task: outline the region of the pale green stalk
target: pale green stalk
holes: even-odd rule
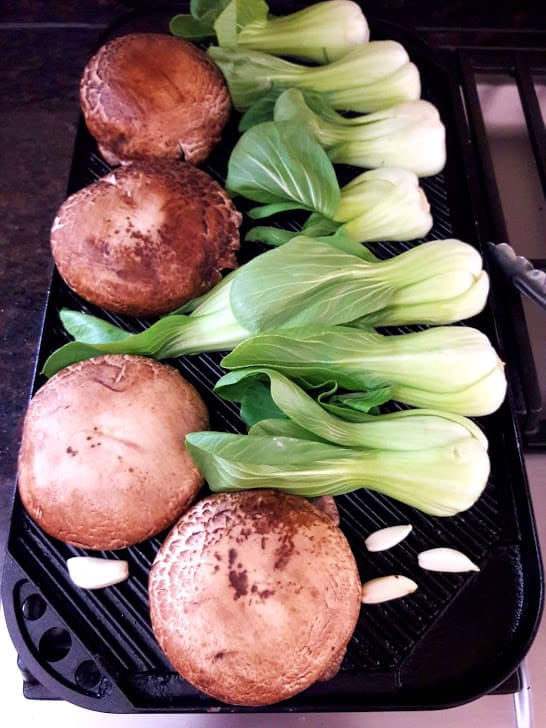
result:
[[[360,319],[360,324],[390,326],[412,324],[441,324],[452,323],[470,318],[483,309],[489,292],[489,277],[482,267],[482,258],[476,249],[454,238],[440,241],[432,241],[413,248],[410,256],[404,259],[404,254],[386,260],[386,274],[399,279],[402,273],[400,263],[406,260],[403,275],[407,285],[398,287],[389,304],[381,311],[381,322],[372,311]],[[445,256],[449,250],[449,266]],[[427,274],[419,276],[419,272]]]
[[[195,432],[186,436],[186,444],[188,451],[213,492],[234,491],[257,488],[271,488],[308,497],[323,495],[339,495],[363,488],[377,491],[435,516],[452,516],[471,507],[480,496],[487,482],[490,466],[488,455],[481,443],[473,439],[467,439],[448,446],[416,451],[394,451],[350,449],[328,444],[293,438],[239,435],[216,432]]]
[[[237,44],[242,47],[278,55],[287,55],[322,63],[327,63],[342,57],[355,47],[365,43],[369,40],[369,30],[367,22],[358,4],[349,0],[331,0],[317,3],[309,7],[282,17],[271,17],[263,21],[254,21],[244,26],[238,33]]]
[[[419,73],[414,64],[410,62],[406,51],[398,42],[386,40],[369,42],[358,47],[338,60],[322,66],[311,67],[298,65],[258,51],[212,47],[207,52],[221,69],[227,81],[234,106],[242,111],[273,89],[279,92],[291,86],[320,92],[335,109],[369,112],[386,108],[402,101],[419,98],[421,89]]]
[[[227,369],[239,369],[247,367],[271,368],[308,387],[334,382],[341,388],[355,392],[370,392],[387,386],[391,399],[417,407],[436,409],[468,416],[481,416],[493,413],[504,400],[506,389],[504,366],[486,335],[471,327],[445,326],[399,335],[385,336],[372,331],[360,331],[344,326],[333,326],[264,333],[246,340],[223,359],[222,366]]]
[[[301,123],[327,151],[330,158],[334,163],[344,163],[367,168],[388,167],[400,167],[412,171],[419,176],[434,175],[442,170],[446,162],[445,129],[437,110],[431,103],[421,99],[403,102],[377,112],[356,117],[343,117],[325,103],[324,98],[302,93],[299,89],[291,88],[283,92],[276,101],[274,109],[274,121],[295,121]]]
[[[358,422],[349,422],[329,412],[294,382],[275,370],[251,367],[226,373],[215,385],[215,390],[222,398],[243,403],[248,396],[253,396],[255,392],[253,386],[257,381],[268,380],[272,401],[292,422],[320,439],[344,446],[391,450],[419,450],[447,445],[468,438],[478,439],[487,450],[487,440],[479,427],[466,417],[434,410],[414,409],[400,411],[379,415],[360,413]],[[268,420],[271,434],[281,434],[285,420]],[[275,433],[275,424],[282,430]]]
[[[424,237],[432,229],[433,221],[428,201],[418,182],[417,176],[408,170],[385,167],[362,173],[341,189],[340,201],[333,220],[344,223],[341,227],[351,240],[361,242],[388,241],[405,241]]]

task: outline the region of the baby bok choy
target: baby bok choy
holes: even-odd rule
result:
[[[255,423],[249,434],[263,434],[298,437],[308,436],[347,447],[390,450],[421,450],[433,447],[441,447],[469,438],[478,440],[486,450],[488,443],[480,428],[468,418],[451,413],[422,409],[410,409],[379,415],[373,415],[362,412],[358,413],[358,421],[348,421],[330,412],[296,383],[273,369],[251,367],[229,372],[216,383],[215,392],[225,399],[238,402],[248,410],[253,406]],[[260,419],[259,398],[255,397],[255,383],[261,384],[270,394],[271,401],[286,419],[274,418]],[[266,406],[266,418],[271,408]]]
[[[335,109],[366,113],[388,108],[403,101],[418,99],[422,90],[418,68],[411,62],[405,48],[394,40],[370,41],[358,46],[337,60],[321,66],[305,66],[282,59],[270,54],[239,47],[235,48],[211,46],[207,52],[224,74],[235,109],[243,111],[269,93],[280,94],[283,90],[293,87],[321,93],[327,103]]]
[[[333,167],[322,147],[299,125],[293,122],[267,122],[255,126],[244,133],[237,143],[230,156],[226,186],[230,192],[263,204],[249,211],[250,218],[261,218],[287,210],[300,209],[315,213],[304,226],[304,232],[315,235],[318,214],[321,225],[318,235],[334,233],[355,242],[369,242],[381,240],[403,241],[422,237],[430,231],[433,222],[428,202],[415,174],[406,170],[389,168],[368,171],[358,176],[340,190]],[[249,232],[247,239],[276,244],[290,239],[295,234],[273,228],[258,226]]]
[[[445,128],[434,105],[422,99],[404,102],[375,113],[354,117],[342,116],[329,106],[320,95],[303,93],[299,89],[291,88],[282,93],[274,105],[274,121],[296,121],[325,148],[332,162],[347,164],[366,168],[389,167],[400,167],[411,171],[420,177],[434,175],[443,169],[446,159]]]
[[[421,238],[431,230],[433,222],[428,201],[414,173],[404,169],[386,167],[379,169],[372,169],[357,176],[340,190],[340,201],[333,219],[340,226],[335,230],[356,242],[403,241]]]
[[[299,233],[311,237],[332,236],[331,243],[337,245],[345,245],[346,249],[356,252],[357,248],[350,243],[369,243],[381,241],[405,241],[422,238],[432,229],[433,221],[429,204],[415,174],[403,169],[385,167],[364,172],[353,179],[340,190],[339,204],[332,219],[313,212],[303,225]],[[263,242],[269,245],[280,245],[292,239],[296,233],[273,226],[258,225],[249,230],[245,240]],[[359,254],[367,255],[362,249]]]
[[[368,42],[369,38],[369,27],[360,7],[357,3],[350,0],[327,0],[282,17],[270,17],[248,23],[242,27],[237,36],[237,43],[240,47],[262,51],[275,55],[288,55],[322,64],[340,59],[354,48]]]
[[[351,0],[329,0],[313,4],[309,7],[281,17],[270,16],[268,5],[262,0],[212,0],[205,4],[191,0],[190,15],[179,14],[173,17],[170,23],[171,34],[181,37],[197,40],[216,35],[219,45],[238,46],[267,52],[276,55],[287,55],[319,63],[325,63],[340,58],[355,47],[369,41],[369,27],[359,5]]]
[[[307,388],[333,383],[350,392],[336,397],[338,404],[356,408],[365,407],[369,396],[377,403],[377,392],[381,394],[383,401],[394,400],[417,407],[436,409],[468,416],[488,415],[497,410],[504,400],[506,389],[504,366],[486,335],[471,327],[448,326],[390,336],[344,326],[332,326],[267,332],[247,339],[222,360],[222,366],[228,370],[254,367],[274,369]]]
[[[44,372],[48,377],[69,364],[103,353],[122,353],[147,355],[160,359],[209,351],[228,351],[249,337],[267,330],[301,326],[342,324],[373,325],[424,322],[450,322],[479,312],[485,304],[487,293],[487,276],[481,268],[481,256],[470,245],[456,240],[426,242],[388,260],[365,260],[321,241],[298,237],[286,244],[260,255],[230,274],[206,295],[197,300],[190,315],[176,313],[164,317],[142,332],[132,334],[95,317],[73,311],[63,311],[61,316],[65,328],[76,340],[55,351],[45,364]]]
[[[452,516],[471,507],[480,496],[487,482],[490,466],[487,451],[477,439],[467,438],[447,445],[425,449],[404,451],[354,448],[290,437],[237,435],[218,432],[196,432],[186,435],[186,446],[193,460],[213,491],[235,491],[256,488],[271,488],[308,497],[324,495],[338,495],[364,488],[376,491],[435,516]]]

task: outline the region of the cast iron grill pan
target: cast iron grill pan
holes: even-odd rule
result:
[[[262,711],[350,711],[441,708],[466,702],[493,690],[515,671],[534,637],[542,606],[542,576],[520,444],[509,392],[507,400],[498,412],[480,422],[489,438],[492,470],[487,488],[475,507],[453,518],[433,518],[373,492],[361,491],[337,498],[343,530],[355,554],[362,581],[384,574],[401,573],[413,578],[420,587],[410,598],[364,607],[338,676]],[[96,554],[129,560],[130,580],[104,590],[88,591],[74,587],[67,574],[66,558],[91,552],[68,546],[46,535],[26,514],[16,494],[3,582],[3,599],[7,623],[20,658],[27,696],[60,698],[102,712],[247,712],[245,708],[224,705],[198,692],[175,673],[153,637],[148,614],[147,582],[149,570],[166,532],[126,550]],[[432,207],[434,227],[427,239],[458,237],[481,246],[474,229],[468,164],[462,162],[466,135],[454,71],[447,58],[441,61],[411,33],[394,25],[371,21],[372,38],[388,37],[402,42],[421,71],[424,97],[436,105],[447,128],[448,162],[444,173],[421,181]],[[210,390],[221,375],[221,354],[208,354],[169,361],[200,391],[211,413],[211,429],[245,432],[236,406],[219,398]],[[38,373],[49,353],[68,340],[57,317],[63,306],[93,313],[136,332],[150,322],[111,315],[87,303],[70,291],[55,272],[51,283],[37,365]],[[83,124],[79,124],[68,188],[70,194],[110,171]],[[463,550],[482,570],[471,574],[440,574],[422,571],[416,564],[419,550],[444,545]],[[370,531],[400,523],[412,523],[415,529],[406,540],[390,551],[368,555],[363,542]],[[223,143],[202,168],[223,183],[229,154],[238,134],[236,114],[224,134]],[[505,360],[501,320],[492,296],[487,310],[470,323],[487,333]],[[116,32],[165,28],[167,15],[136,15]],[[374,244],[374,253],[388,258],[413,244]],[[251,243],[242,245],[241,264],[263,249]],[[358,171],[338,167],[341,180],[355,175]],[[34,391],[45,382],[39,373],[35,376]],[[297,217],[287,221],[297,229]],[[410,331],[404,326],[390,332]]]

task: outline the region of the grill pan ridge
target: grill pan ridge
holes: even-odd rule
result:
[[[338,497],[342,528],[356,556],[362,581],[382,574],[402,573],[418,581],[419,589],[410,598],[363,608],[339,674],[329,682],[316,684],[288,701],[252,711],[349,711],[441,708],[466,702],[495,689],[517,668],[535,634],[542,606],[542,574],[517,425],[512,412],[510,386],[507,400],[498,412],[480,422],[490,442],[492,473],[484,494],[472,509],[453,518],[433,518],[369,490]],[[224,705],[198,692],[174,672],[153,638],[148,615],[147,577],[165,533],[126,550],[96,554],[129,560],[130,579],[123,583],[94,593],[79,589],[70,582],[65,564],[67,557],[88,553],[48,537],[27,515],[16,493],[10,531],[2,593],[7,625],[21,660],[28,697],[39,682],[51,696],[104,712],[246,712],[250,709]],[[443,173],[421,181],[430,203],[435,225],[426,240],[455,237],[472,242],[483,253],[483,243],[473,222],[471,161],[466,148],[467,135],[454,65],[448,55],[440,57],[406,29],[369,18],[373,38],[388,37],[402,42],[422,74],[423,96],[437,106],[447,130],[448,162]],[[211,415],[211,429],[245,432],[236,407],[210,391],[222,372],[219,363],[223,354],[205,354],[170,361],[203,395]],[[57,315],[63,306],[89,312],[137,332],[150,322],[111,315],[85,302],[70,291],[55,271],[51,282],[37,367],[38,373],[49,353],[68,340]],[[81,120],[68,185],[69,195],[109,171]],[[445,545],[461,549],[482,568],[476,575],[423,572],[417,565],[417,553],[425,548]],[[363,540],[372,530],[399,523],[413,523],[413,533],[392,551],[368,555]],[[229,153],[236,138],[236,114],[225,131],[222,143],[202,168],[223,183]],[[486,310],[470,322],[488,334],[499,351],[504,352],[501,317],[493,297]],[[134,14],[116,32],[145,28],[166,30],[167,15]],[[387,258],[417,243],[374,244],[378,256]],[[247,242],[238,257],[242,263],[265,248]],[[36,374],[34,392],[45,382],[41,374]],[[340,176],[355,174],[355,170],[339,169]]]

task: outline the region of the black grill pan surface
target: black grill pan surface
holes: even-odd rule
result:
[[[290,700],[259,710],[301,712],[392,710],[442,708],[464,703],[494,690],[516,670],[534,638],[542,608],[543,578],[510,385],[507,400],[496,414],[479,421],[489,439],[492,471],[485,493],[473,508],[453,518],[433,518],[373,492],[361,491],[337,498],[342,528],[356,556],[362,581],[384,574],[402,573],[416,580],[420,589],[408,598],[377,605],[364,605],[340,672],[333,680],[316,684]],[[226,706],[198,692],[175,673],[153,638],[148,613],[147,584],[149,569],[166,533],[123,551],[97,554],[129,560],[130,580],[100,591],[83,591],[72,584],[65,569],[67,557],[89,553],[50,538],[29,518],[16,494],[3,579],[3,601],[7,624],[20,658],[27,696],[57,697],[94,710],[106,712],[247,712],[245,708]],[[444,173],[421,181],[432,207],[434,227],[426,239],[456,237],[474,244],[483,252],[472,201],[472,160],[454,65],[447,55],[440,58],[409,30],[370,19],[373,39],[390,38],[401,41],[421,71],[424,97],[436,105],[447,128],[448,161]],[[62,307],[88,311],[138,332],[149,322],[112,316],[82,301],[68,289],[56,272],[51,282],[33,391],[45,382],[39,372],[47,356],[67,339],[57,316]],[[203,395],[211,415],[211,429],[245,432],[236,406],[217,397],[211,390],[221,373],[219,353],[170,361]],[[110,171],[82,122],[78,130],[68,188],[70,194]],[[424,572],[417,565],[418,552],[437,545],[461,549],[481,568],[471,575]],[[400,523],[413,523],[413,534],[393,550],[369,555],[363,544],[366,535],[379,528]],[[503,339],[503,319],[493,291],[487,309],[470,323],[488,334],[505,362],[510,381],[510,360]],[[238,118],[234,114],[220,147],[202,167],[222,183],[229,154],[236,139]],[[166,30],[169,13],[133,14],[113,31],[117,34],[140,30]],[[386,258],[414,244],[376,244],[374,251]],[[241,264],[264,248],[244,243],[239,257]],[[356,175],[357,170],[338,169],[340,177]]]

